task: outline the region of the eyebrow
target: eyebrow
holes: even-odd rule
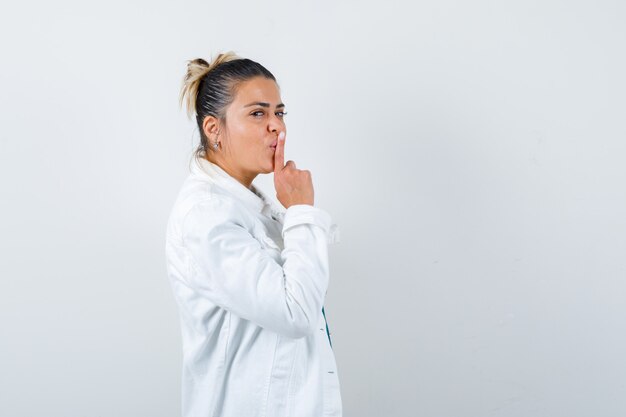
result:
[[[263,107],[269,108],[270,106],[270,104],[265,102],[253,102],[243,106],[246,107],[257,105]],[[279,104],[277,104],[276,107],[277,108],[285,107],[285,104],[281,103]]]

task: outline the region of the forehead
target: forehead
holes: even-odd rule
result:
[[[268,102],[271,105],[275,105],[281,102],[280,95],[278,86],[274,80],[263,77],[255,77],[251,79],[240,83],[237,87],[237,92],[234,102],[243,105],[256,101]]]

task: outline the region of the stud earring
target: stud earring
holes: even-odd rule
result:
[[[217,138],[215,142],[213,145],[212,145],[215,150],[217,150],[219,146],[219,144],[217,140]],[[219,134],[219,129],[216,133],[216,138]]]

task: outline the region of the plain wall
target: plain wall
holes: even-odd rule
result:
[[[181,340],[178,313],[166,275],[164,249],[166,221],[199,137],[195,125],[178,106],[178,95],[187,60],[229,50],[262,63],[276,75],[288,110],[286,157],[312,172],[317,205],[327,210],[340,228],[340,243],[330,246],[331,280],[325,307],[337,360],[345,417],[626,416],[626,124],[626,5],[617,1],[443,1],[426,2],[309,1],[137,2],[28,2],[5,6],[0,16],[0,191],[0,417],[170,417],[180,415]],[[271,174],[255,181],[273,194]]]

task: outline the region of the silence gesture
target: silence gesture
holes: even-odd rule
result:
[[[298,170],[294,161],[290,160],[285,164],[284,157],[285,131],[279,133],[274,159],[274,182],[277,198],[284,207],[288,209],[291,205],[300,204],[314,205],[314,192],[310,170]]]

